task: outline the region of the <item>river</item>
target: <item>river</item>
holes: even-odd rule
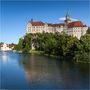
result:
[[[12,89],[10,90],[17,89],[22,89],[28,89],[32,90],[33,89],[44,90],[42,89],[46,90],[67,89],[89,89],[89,65],[87,64],[80,63],[76,63],[68,62],[59,60],[54,59],[40,55],[30,54],[22,54],[11,52],[0,52],[0,89]]]

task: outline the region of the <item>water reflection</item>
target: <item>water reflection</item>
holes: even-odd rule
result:
[[[21,54],[9,52],[4,52],[6,53],[0,52],[0,76],[1,84],[0,88],[3,89],[8,89],[10,90],[17,89],[15,90],[19,89],[23,90],[23,89],[27,90],[28,89],[32,90],[34,89],[43,90],[41,89],[47,90],[47,89],[51,90],[56,89],[88,89],[89,87],[89,65],[87,64],[77,64],[70,62],[69,63],[65,61],[58,60],[52,59],[51,58],[39,55],[31,54]]]
[[[2,54],[0,53],[0,59],[3,60],[4,63],[7,63],[7,60],[9,60],[9,56],[7,55],[7,52],[2,52]],[[3,54],[3,55],[2,55]]]
[[[30,59],[24,59],[23,61],[23,65],[25,70],[26,76],[26,77],[28,81],[32,87],[33,88],[38,88],[36,87],[41,88],[52,88],[56,86],[59,86],[57,85],[59,84],[55,85],[55,81],[60,82],[61,79],[59,73],[58,75],[59,71],[58,73],[58,69],[55,63],[54,65],[55,60],[53,63],[53,61],[51,62],[48,61],[48,58],[44,58],[41,56],[30,55],[30,57],[27,58],[29,58],[31,59],[29,60]],[[26,56],[26,58],[28,57]],[[50,84],[51,83],[53,84]]]
[[[89,88],[89,75],[88,68],[89,70],[89,65],[87,66],[85,64],[81,65],[73,63],[63,62],[65,61],[61,62],[60,60],[50,60],[50,58],[46,57],[45,57],[34,55],[33,54],[27,57],[27,55],[24,55],[24,59],[20,61],[24,61],[22,63],[24,68],[27,80],[30,84],[32,89],[33,88],[51,88],[49,89],[53,88],[51,89],[55,88],[54,89],[58,88],[56,89],[63,88],[70,88],[68,89],[77,88],[83,89],[85,88]],[[85,68],[85,72],[84,70]]]

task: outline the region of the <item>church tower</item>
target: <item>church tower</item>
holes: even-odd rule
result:
[[[67,25],[71,22],[70,17],[68,11],[66,15],[65,24]]]

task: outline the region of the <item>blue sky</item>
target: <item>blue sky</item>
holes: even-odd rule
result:
[[[28,21],[32,18],[36,21],[40,21],[52,23],[58,23],[60,22],[59,19],[60,18],[65,16],[67,11],[69,10],[70,14],[71,17],[77,19],[81,21],[87,25],[90,26],[90,23],[89,18],[90,20],[89,13],[89,1],[87,0],[64,0],[56,1],[52,0],[44,1],[37,1],[39,0],[35,1],[36,0],[32,1],[27,0],[29,1],[21,1],[23,0],[15,1],[16,0],[12,1],[4,0],[0,2],[1,6],[0,4],[0,13],[1,11],[0,19],[1,17],[0,26],[0,42],[3,41],[1,42],[10,43],[18,43],[19,38],[23,36],[24,35],[26,31],[25,28],[26,30],[26,25]]]

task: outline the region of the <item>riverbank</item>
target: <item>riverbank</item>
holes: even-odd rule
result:
[[[69,56],[66,57],[53,55],[51,53],[51,55],[43,53],[45,52],[43,51],[39,51],[31,50],[30,53],[33,54],[43,55],[51,58],[54,58],[67,61],[71,61],[72,59],[72,57],[67,57]],[[73,62],[80,63],[90,63],[90,62],[89,62],[78,60],[73,59]]]
[[[43,53],[45,52],[43,51],[38,51],[32,50],[28,53],[35,54],[37,54],[42,55],[53,58],[60,58],[60,56],[51,55]]]
[[[44,54],[44,52],[42,51],[30,50],[30,52],[28,53],[35,54]]]
[[[58,59],[68,61],[72,61],[78,63],[90,63],[90,62],[78,60],[73,59],[73,57],[67,57],[69,56],[66,57],[53,55],[51,54],[52,55],[44,53],[44,51],[42,51],[30,50],[31,51],[26,54],[34,54],[43,55],[47,57]],[[22,53],[24,52],[21,51],[13,50],[13,52]]]
[[[22,51],[12,50],[12,52],[20,53],[24,53]]]
[[[42,55],[53,58],[60,58],[60,56],[50,55],[44,53],[44,51],[42,51],[30,50],[31,51],[27,53],[30,54],[28,53],[33,54],[35,54]],[[22,53],[24,52],[21,51],[13,50],[13,52]]]

